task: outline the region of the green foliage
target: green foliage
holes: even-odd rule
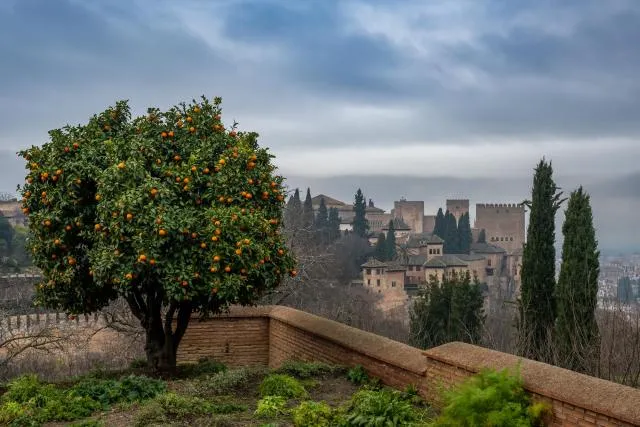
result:
[[[148,362],[146,358],[138,358],[131,361],[131,362],[129,366],[131,369],[142,369],[147,367],[148,366]]]
[[[461,274],[454,273],[445,276],[441,283],[437,278],[432,277],[422,293],[415,301],[410,314],[410,341],[412,345],[421,348],[431,348],[448,342],[457,341],[476,343],[480,341],[482,328],[484,322],[483,297],[480,285],[476,279],[472,281],[469,273]]]
[[[451,254],[460,253],[460,241],[458,231],[458,227],[457,222],[455,217],[452,213],[447,210],[444,217],[444,225],[443,232],[444,236],[439,236],[444,239],[443,252],[446,254]]]
[[[401,394],[397,391],[388,389],[374,390],[363,389],[357,392],[352,398],[347,416],[346,418],[349,426],[400,426],[409,424],[416,419],[416,414],[412,405],[402,398]]]
[[[185,377],[196,377],[204,375],[211,375],[226,371],[227,367],[222,363],[208,357],[204,357],[199,359],[197,363],[183,364],[185,365],[180,366],[181,375]]]
[[[388,225],[388,229],[385,242],[386,250],[386,259],[391,261],[396,259],[397,255],[394,221],[390,220]]]
[[[387,261],[388,252],[387,247],[386,241],[386,237],[384,233],[379,233],[377,241],[374,250],[374,258],[380,261]]]
[[[270,374],[264,378],[260,385],[260,392],[261,396],[280,396],[286,398],[302,398],[307,396],[307,392],[302,384],[295,378],[289,375],[283,374]]]
[[[333,411],[330,406],[323,402],[305,401],[292,410],[293,422],[296,427],[329,427],[333,426]]]
[[[275,372],[290,375],[300,379],[305,379],[315,377],[332,375],[343,372],[345,369],[344,367],[332,365],[320,362],[305,362],[293,360],[290,360],[283,363]]]
[[[469,254],[472,241],[473,240],[472,235],[469,213],[464,213],[460,218],[458,222],[458,249],[458,253]]]
[[[201,398],[184,396],[170,392],[159,395],[147,403],[136,416],[135,425],[141,427],[156,423],[166,424],[175,421],[183,420],[205,415],[218,414],[226,414],[245,411],[247,406],[229,403],[219,404],[213,403]]]
[[[507,369],[499,372],[491,370],[486,370],[471,378],[462,385],[452,391],[445,393],[445,399],[446,405],[440,416],[435,422],[434,426],[493,426],[497,427],[518,426],[542,426],[544,418],[549,410],[548,406],[538,403],[532,404],[529,397],[524,390],[522,380],[519,374],[511,375]]]
[[[287,407],[286,409],[287,398],[283,396],[275,395],[267,395],[258,401],[257,405],[257,409],[255,411],[255,415],[260,418],[273,418],[287,414],[288,412]]]
[[[199,378],[191,383],[193,389],[192,393],[198,395],[206,395],[210,394],[219,395],[225,394],[239,389],[248,386],[251,380],[262,374],[262,369],[243,367],[219,372],[213,375],[207,376],[203,378]]]
[[[477,242],[478,243],[486,243],[486,231],[485,229],[481,229],[478,235]]]
[[[70,393],[76,396],[87,397],[99,403],[105,408],[115,403],[124,402],[137,402],[152,398],[166,390],[166,382],[144,376],[131,375],[118,380],[107,380],[93,379],[89,378],[79,382],[70,389]]]
[[[277,287],[287,274],[294,274],[294,261],[280,232],[284,202],[283,177],[277,175],[268,149],[259,147],[256,133],[225,129],[221,120],[221,99],[208,100],[204,96],[200,102],[184,103],[165,111],[150,107],[147,115],[132,119],[128,103],[123,101],[93,117],[85,124],[50,131],[50,142],[21,151],[28,168],[27,183],[21,188],[30,231],[29,249],[45,279],[37,288],[38,304],[75,314],[95,312],[119,297],[127,298],[135,314],[156,326],[147,330],[151,353],[165,351],[160,338],[164,336],[162,316],[166,307],[180,307],[177,317],[187,323],[191,312],[219,312],[231,304],[250,305],[262,294]],[[176,347],[158,359],[173,367]],[[172,337],[177,344],[182,333],[176,333]]]
[[[7,391],[0,400],[0,422],[15,425],[38,425],[51,421],[70,421],[86,417],[90,415],[97,410],[107,408],[114,403],[141,401],[152,397],[165,390],[166,384],[161,381],[144,377],[128,376],[119,381],[108,379],[86,378],[67,390],[48,384],[41,383],[35,375],[27,375],[15,379],[8,384]]]
[[[439,208],[435,219],[435,223],[434,227],[433,234],[443,239],[445,239],[446,236],[445,231],[446,226],[445,223],[445,216],[443,212],[442,208]]]
[[[314,217],[312,199],[310,191],[310,188],[307,188],[306,196],[304,202],[302,206],[302,225],[304,229],[309,229],[313,226],[314,222]]]
[[[328,222],[329,236],[331,243],[338,239],[341,235],[340,224],[341,226],[341,220],[338,209],[334,207],[329,209]]]
[[[369,228],[368,220],[366,218],[366,200],[361,190],[362,189],[358,189],[355,195],[353,208],[354,216],[352,224],[353,228],[353,232],[358,236],[365,238],[368,236]]]
[[[359,385],[366,384],[369,380],[369,376],[363,366],[359,365],[349,369],[347,373],[347,379],[354,384]]]
[[[553,332],[556,315],[555,290],[555,265],[556,261],[555,238],[555,215],[562,202],[562,194],[554,182],[552,165],[543,159],[536,167],[534,176],[531,201],[524,201],[530,212],[527,241],[524,247],[521,272],[521,294],[519,304],[518,335],[518,353],[524,357],[545,362],[552,362]]]

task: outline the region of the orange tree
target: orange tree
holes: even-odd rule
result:
[[[221,120],[221,98],[210,100],[204,97],[201,102],[183,103],[164,112],[152,107],[144,117],[132,118],[127,102],[123,101],[90,119],[86,125],[69,126],[49,132],[50,140],[42,146],[29,148],[19,153],[27,161],[28,173],[25,185],[21,187],[25,214],[29,216],[30,246],[35,264],[42,270],[44,279],[37,287],[37,302],[44,306],[65,311],[72,315],[95,312],[119,297],[124,298],[146,332],[145,350],[150,366],[162,370],[175,368],[177,349],[194,310],[204,316],[221,312],[231,304],[250,305],[259,296],[278,285],[286,274],[295,275],[294,260],[287,250],[280,231],[284,201],[282,177],[277,176],[268,150],[258,146],[256,133],[236,132],[236,124],[226,130]]]

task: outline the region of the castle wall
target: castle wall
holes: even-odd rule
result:
[[[401,200],[394,202],[394,207],[392,214],[394,218],[403,218],[404,222],[411,228],[412,233],[423,233],[424,209],[424,201],[411,201]]]
[[[434,231],[435,225],[436,216],[434,215],[426,215],[424,216],[423,217],[423,232],[427,232],[430,233]]]
[[[475,228],[479,229],[485,229],[486,237],[486,242],[503,248],[509,253],[522,248],[525,241],[525,209],[523,205],[511,204],[476,204],[476,213]]]

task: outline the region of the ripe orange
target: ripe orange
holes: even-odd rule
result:
[[[215,262],[219,262],[220,260],[220,256],[217,255],[213,257],[213,261]]]
[[[125,276],[125,277],[127,280],[131,280],[133,279],[133,275],[131,273],[127,273]]]
[[[129,213],[127,213],[126,218],[127,220],[131,221],[133,218],[133,214]]]
[[[235,131],[232,131],[228,134],[232,137],[236,137],[237,136],[237,132],[234,130]]]
[[[204,242],[200,244],[200,246],[202,249],[206,249],[207,246],[206,243],[205,244]]]
[[[250,193],[246,193],[245,196],[246,199],[250,199],[252,198],[252,194]]]
[[[163,131],[162,133],[161,131],[161,136],[162,138],[166,138],[168,136],[167,132]]]
[[[292,277],[296,277],[297,275],[297,271],[295,270],[291,270],[290,275]]]
[[[230,266],[226,266],[225,268],[225,272],[229,273],[230,271],[231,273],[231,268]]]
[[[216,236],[217,235],[220,235],[221,233],[221,229],[217,228],[215,231]]]
[[[183,123],[182,120],[178,120],[177,125],[180,129],[181,128],[183,127]]]
[[[219,221],[215,221],[214,224],[217,228],[218,227],[221,225],[221,222]]]
[[[217,120],[221,120],[221,115],[217,114],[219,115],[214,116],[214,119]]]
[[[167,234],[166,230],[162,229],[159,230],[159,235],[162,237],[166,236]]]
[[[250,244],[250,240],[248,239],[244,239],[243,242],[245,245],[249,245]]]
[[[196,166],[192,166],[191,169],[192,172],[196,172],[197,170]]]
[[[196,106],[196,107],[193,108],[193,112],[196,113],[200,112],[200,108]]]
[[[233,199],[229,197],[228,199],[227,197],[227,203],[230,203],[228,204],[232,203]]]
[[[235,252],[235,254],[239,256],[240,255],[242,254],[242,250],[240,249],[236,249]]]
[[[209,174],[210,171],[209,168],[204,168],[203,173],[205,174]]]
[[[64,147],[64,152],[67,153],[70,151],[70,148],[67,146]]]
[[[65,228],[66,231],[70,231],[72,229],[71,225],[67,225]],[[99,224],[95,224],[98,226],[99,226]]]
[[[183,179],[183,183],[187,184],[190,181],[188,177],[186,177]]]
[[[279,249],[278,252],[278,254],[282,256],[283,254],[284,256],[284,251],[283,249]]]
[[[158,191],[156,188],[152,188],[150,191],[151,195],[155,197],[157,195]]]
[[[189,130],[192,134],[193,133],[196,131],[195,127],[190,127]]]
[[[216,267],[211,267],[210,270],[211,273],[216,273],[218,270],[218,268]]]
[[[217,236],[213,236],[212,235],[211,240],[215,242],[218,241],[219,238]]]
[[[101,200],[101,196],[102,195],[98,194],[95,196],[95,200],[97,201],[100,201]]]
[[[192,239],[196,239],[197,237],[197,233],[193,232],[192,234],[191,232],[191,237]]]
[[[121,170],[125,168],[126,167],[125,162],[121,162],[117,165],[118,169],[120,169]]]
[[[79,148],[79,144],[76,142],[77,143],[73,143],[73,148],[77,150]]]
[[[191,123],[193,121],[192,117],[188,116],[186,119],[187,122]]]
[[[155,259],[151,259],[149,262],[151,266],[154,266],[156,263]]]
[[[76,262],[75,258],[71,257],[69,257],[68,260],[69,265],[75,265],[76,263]]]
[[[51,225],[51,221],[49,220],[45,220],[44,222],[44,226],[46,227],[50,227]]]
[[[214,294],[216,294],[218,292],[218,288],[217,287],[213,287],[215,288],[212,288],[211,292]]]
[[[175,134],[174,135],[174,131],[169,131],[168,134],[169,137],[172,138],[173,138]]]
[[[180,177],[176,177],[176,182],[180,182],[181,180],[181,178]]]
[[[55,239],[54,241],[54,245],[58,245],[60,244],[60,240],[59,239]]]
[[[181,284],[183,287],[187,287],[188,286],[188,282],[185,280],[184,279],[181,283]]]
[[[278,201],[282,201],[284,200],[284,196],[280,194],[277,196]]]
[[[226,162],[224,158],[221,158],[218,163],[221,165],[224,165]]]
[[[141,254],[138,259],[141,262],[145,262],[147,259],[146,255],[142,254]]]
[[[247,168],[250,170],[254,168],[255,168],[256,165],[255,162],[250,162],[247,164]]]
[[[175,155],[174,157],[174,161],[176,161],[176,162],[181,160],[181,156],[179,155]]]
[[[101,224],[95,224],[94,228],[96,232],[101,230]],[[67,231],[71,229],[71,228],[72,227],[68,226],[66,227]]]

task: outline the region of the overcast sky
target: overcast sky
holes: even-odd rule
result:
[[[242,129],[259,131],[262,143],[271,148],[288,183],[349,201],[358,185],[383,208],[389,208],[399,196],[426,201],[428,211],[435,212],[447,197],[467,197],[473,202],[517,202],[529,196],[532,168],[543,155],[553,160],[558,184],[569,191],[581,182],[592,195],[599,238],[603,248],[640,248],[640,229],[637,224],[640,194],[640,0],[493,0],[370,1],[214,0],[0,0],[0,190],[13,191],[24,175],[14,151],[26,146],[46,142],[47,130],[81,122],[120,99],[129,99],[135,112],[144,112],[148,106],[166,107],[202,95],[223,97],[224,120],[239,122]]]

